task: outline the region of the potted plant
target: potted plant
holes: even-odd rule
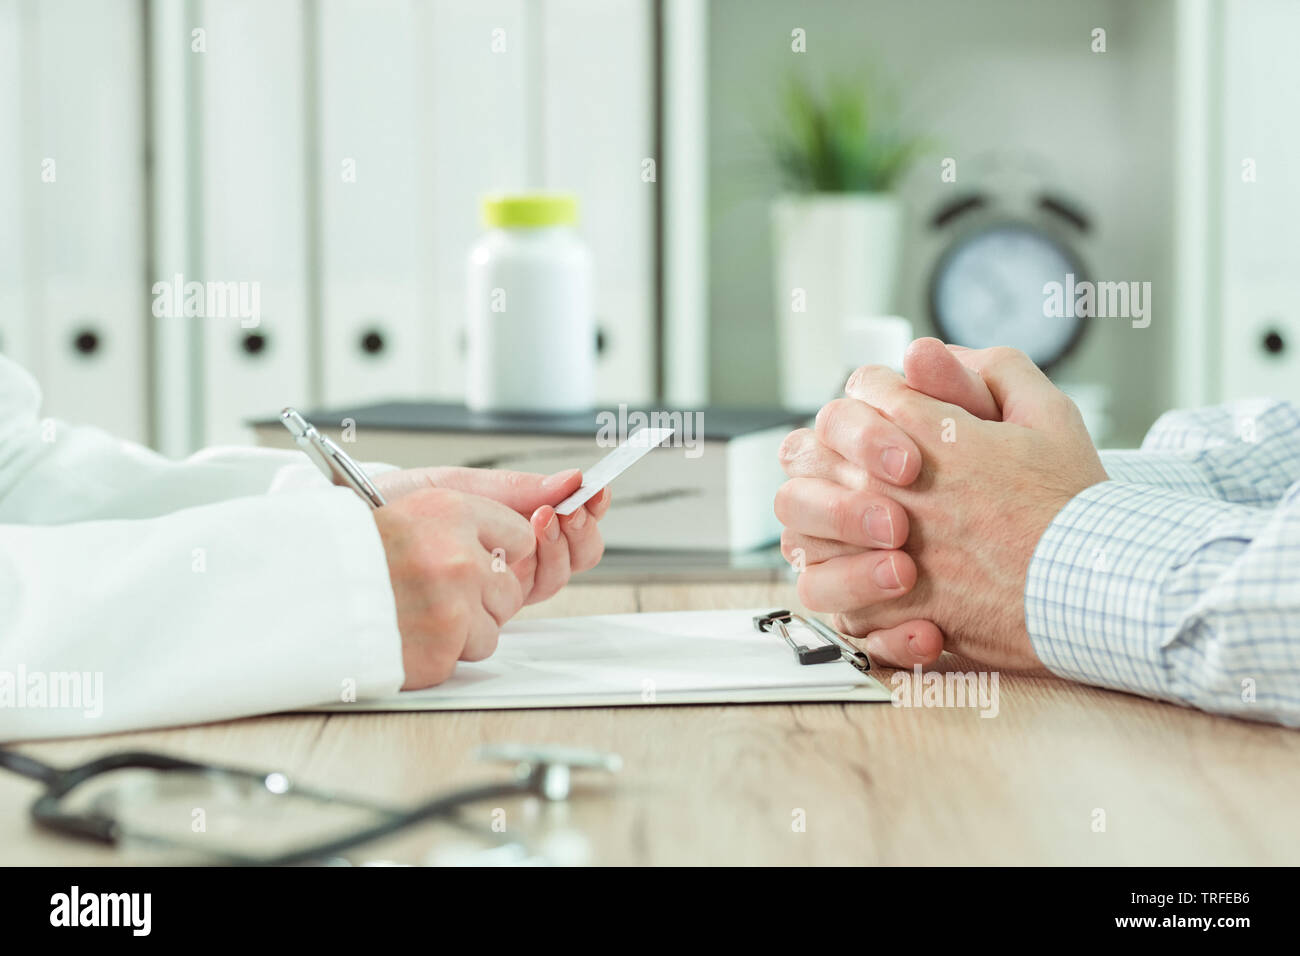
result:
[[[774,258],[774,286],[780,354],[782,403],[794,409],[817,409],[830,397],[845,373],[840,337],[844,322],[854,317],[888,315],[893,309],[901,234],[901,204],[892,189],[920,149],[920,139],[902,135],[883,104],[870,102],[865,84],[834,79],[819,91],[803,80],[792,78],[784,90],[782,124],[769,136],[771,155],[783,182],[784,192],[771,203]]]

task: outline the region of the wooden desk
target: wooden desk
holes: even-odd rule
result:
[[[62,765],[117,749],[157,749],[197,759],[285,771],[298,780],[387,800],[410,801],[497,772],[473,761],[475,747],[490,741],[553,742],[610,749],[622,753],[626,767],[609,788],[589,787],[567,804],[506,806],[506,822],[562,859],[621,864],[1288,864],[1300,863],[1300,734],[1049,679],[1001,676],[1000,714],[987,720],[972,709],[903,709],[884,704],[661,707],[545,711],[277,716],[189,728],[28,745],[23,750]],[[527,610],[528,616],[797,604],[791,584],[574,585],[551,601]],[[4,773],[0,777],[0,862],[8,864],[91,864],[123,861],[114,852],[37,832],[26,816],[37,786]],[[449,836],[445,827],[420,830],[368,850],[361,858],[421,862]],[[1094,810],[1105,811],[1106,832],[1093,832]],[[792,828],[796,809],[805,813],[805,833]],[[945,668],[970,669],[955,658]]]

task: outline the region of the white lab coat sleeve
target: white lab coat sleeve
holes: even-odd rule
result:
[[[218,720],[393,694],[403,682],[400,636],[383,547],[370,508],[348,489],[327,487],[298,493],[247,497],[183,510],[153,519],[100,521],[54,526],[0,525],[0,741],[92,734]]]
[[[298,452],[242,448],[208,451],[178,463],[96,429],[39,419],[40,392],[30,374],[0,355],[0,740],[91,734],[220,719],[392,694],[403,682],[400,636],[384,550],[370,508],[351,491],[331,486]]]
[[[208,448],[178,462],[92,427],[71,425],[39,416],[41,397],[36,381],[17,364],[0,355],[0,524],[57,524],[109,518],[148,518],[227,499],[278,491],[329,487],[329,482],[298,451],[242,447]],[[392,466],[366,464],[372,475]]]

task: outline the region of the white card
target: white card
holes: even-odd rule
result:
[[[674,434],[675,428],[641,428],[591,468],[583,472],[583,480],[580,488],[554,508],[558,515],[568,515],[574,512],[635,463]]]

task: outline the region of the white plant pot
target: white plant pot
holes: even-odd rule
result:
[[[901,227],[901,205],[893,194],[818,194],[778,196],[771,208],[774,260],[774,290],[778,335],[781,401],[787,408],[814,411],[839,392],[851,363],[843,353],[842,330],[845,319],[855,316],[876,316],[892,314],[897,277]]]

